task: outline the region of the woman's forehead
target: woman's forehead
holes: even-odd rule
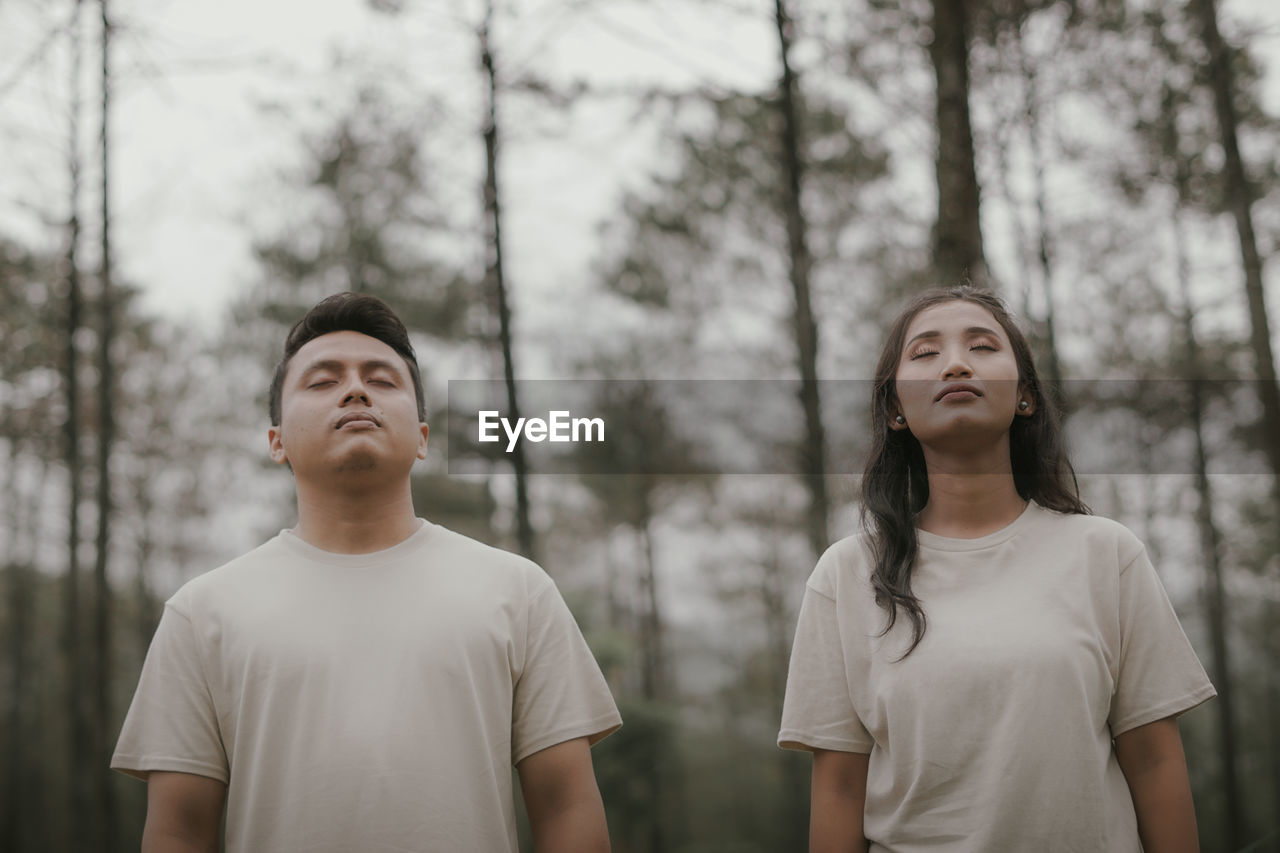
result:
[[[993,314],[983,306],[967,300],[951,300],[925,308],[919,312],[908,325],[905,337],[907,341],[924,332],[936,331],[944,334],[962,332],[968,329],[980,327],[990,329],[1003,339],[1007,339],[1005,332]]]

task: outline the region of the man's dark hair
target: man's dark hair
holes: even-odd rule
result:
[[[278,427],[281,417],[283,384],[290,360],[308,342],[323,335],[340,331],[353,331],[376,339],[386,344],[402,357],[408,367],[416,397],[420,422],[426,420],[425,397],[416,357],[405,325],[385,302],[375,296],[343,291],[323,299],[292,327],[285,341],[283,355],[275,370],[269,393],[269,412],[271,424]]]

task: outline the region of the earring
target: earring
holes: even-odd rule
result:
[[[1026,411],[1029,407],[1029,402],[1025,400],[1021,400],[1018,405],[1018,409],[1022,411]]]
[[[894,419],[895,423],[901,425],[905,425],[906,421],[904,416],[901,414],[897,414]]]

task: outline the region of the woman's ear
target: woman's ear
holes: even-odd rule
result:
[[[1032,389],[1029,385],[1025,385],[1019,390],[1018,401],[1016,405],[1016,414],[1019,415],[1029,417],[1034,414],[1037,408],[1036,397]]]

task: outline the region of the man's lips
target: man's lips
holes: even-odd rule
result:
[[[342,429],[352,424],[356,424],[352,429],[366,429],[381,426],[375,417],[368,413],[360,412],[347,414],[341,417],[335,425],[335,429]]]
[[[982,393],[976,386],[966,383],[951,383],[944,387],[935,397],[934,402],[938,402],[947,399],[965,399],[971,397],[981,397]]]

